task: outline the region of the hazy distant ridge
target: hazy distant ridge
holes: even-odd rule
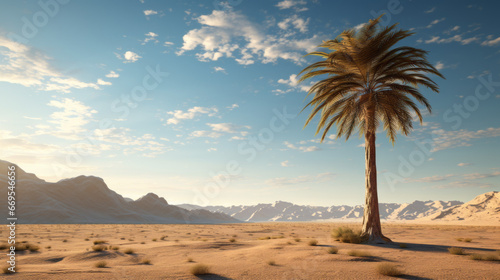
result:
[[[223,213],[215,213],[202,209],[190,211],[170,204],[163,198],[159,197],[155,194],[150,193],[134,201],[128,200],[108,188],[103,179],[92,176],[80,176],[73,178],[61,180],[55,183],[49,183],[40,179],[33,174],[25,173],[19,166],[16,170],[16,195],[18,224],[47,223],[175,223],[222,223],[239,221]],[[0,160],[0,181],[2,193],[7,194],[7,167],[10,163]],[[0,209],[7,209],[6,199],[0,199]],[[6,220],[7,211],[0,211],[0,219]]]

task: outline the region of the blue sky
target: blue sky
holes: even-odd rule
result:
[[[398,23],[400,28],[413,30],[416,34],[401,43],[429,51],[429,60],[447,79],[436,79],[441,91],[438,95],[422,88],[433,107],[433,114],[425,114],[423,127],[417,123],[410,137],[399,136],[393,147],[383,133],[378,133],[379,201],[384,202],[410,202],[414,200],[468,200],[486,191],[499,190],[500,166],[500,128],[498,108],[500,104],[500,33],[497,20],[498,3],[491,1],[316,1],[296,0],[274,1],[69,1],[41,0],[42,6],[36,1],[3,1],[0,6],[0,93],[4,102],[0,103],[0,159],[12,161],[49,182],[82,174],[103,177],[110,188],[127,197],[136,198],[153,191],[173,203],[192,203],[218,205],[251,204],[281,200],[302,204],[319,205],[360,204],[364,202],[364,140],[354,137],[347,142],[332,135],[322,144],[315,135],[315,122],[303,129],[309,110],[299,113],[306,103],[305,96],[310,83],[296,84],[297,73],[315,59],[302,55],[314,50],[323,39],[331,39],[347,28],[355,28],[384,12],[383,25]]]

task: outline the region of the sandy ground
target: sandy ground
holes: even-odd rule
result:
[[[329,223],[258,223],[252,224],[208,225],[18,225],[16,241],[26,241],[41,248],[36,252],[17,252],[17,263],[19,272],[9,275],[0,275],[0,278],[11,279],[205,279],[394,279],[394,277],[383,276],[378,273],[376,267],[382,262],[391,262],[404,272],[402,279],[499,279],[500,261],[474,261],[467,255],[452,255],[446,249],[453,246],[464,248],[466,253],[500,254],[500,226],[479,226],[388,224],[384,225],[384,233],[396,243],[382,246],[340,243],[331,239],[331,230],[340,225]],[[191,275],[190,268],[199,263],[208,265],[212,274],[201,276]],[[91,248],[95,240],[107,241],[104,245],[117,248],[95,253]],[[355,257],[347,255],[350,250],[360,250],[370,253],[372,257]],[[5,226],[1,231],[1,240],[7,240],[8,231]],[[338,248],[338,254],[330,254],[326,251],[332,246]],[[94,267],[98,261],[106,261],[106,268]],[[311,239],[317,239],[318,245],[313,247],[308,244]],[[2,250],[2,264],[5,264],[7,250]],[[456,238],[472,238],[470,242],[460,242]],[[125,254],[126,249],[134,249],[134,254]],[[405,243],[407,248],[400,248],[399,243]],[[150,260],[150,264],[140,264],[144,260]],[[276,265],[270,265],[268,261],[274,261]]]

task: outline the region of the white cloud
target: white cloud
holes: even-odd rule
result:
[[[359,30],[367,23],[363,23],[359,24],[354,27],[355,30]]]
[[[120,75],[114,71],[109,71],[111,72],[106,75],[105,76],[105,77],[110,78],[118,78]]]
[[[306,85],[302,83],[299,84],[298,82],[297,75],[295,74],[291,74],[288,79],[279,79],[277,82],[280,84],[284,84],[289,86],[290,87],[298,89],[307,93],[312,85],[312,81],[309,85]],[[278,92],[281,93],[286,93],[286,91],[284,92]]]
[[[500,128],[489,128],[484,130],[471,131],[464,129],[448,131],[441,129],[436,129],[431,131],[434,145],[433,152],[452,148],[468,146],[472,145],[470,142],[476,139],[488,138],[493,137],[500,137]]]
[[[300,0],[284,0],[277,3],[276,7],[278,7],[280,9],[289,9],[293,7],[295,7],[301,5],[305,5],[306,3],[306,1]],[[301,10],[303,9],[302,7]]]
[[[446,38],[442,38],[439,36],[432,36],[432,38],[424,41],[427,44],[433,43],[437,43],[439,44],[444,43],[459,42],[463,45],[466,45],[472,43],[470,42],[478,41],[479,39],[479,37],[477,37],[463,38],[462,35],[454,35],[454,36]]]
[[[481,43],[482,46],[492,46],[499,45],[500,43],[500,37],[497,37],[499,38],[488,40],[487,40]]]
[[[135,53],[131,51],[128,51],[123,55],[124,61],[125,59],[124,63],[131,63],[135,62],[142,57]]]
[[[228,74],[227,73],[223,67],[213,67],[213,68],[216,72],[220,72],[224,73]]]
[[[145,16],[155,15],[159,13],[158,12],[154,10],[144,10],[143,12]]]
[[[144,45],[150,41],[153,41],[154,43],[158,43],[157,36],[158,38],[158,34],[157,34],[153,32],[149,32],[145,34],[146,37],[143,42],[142,45]]]
[[[495,177],[500,176],[500,171],[494,171],[496,172],[486,173],[479,173],[467,174],[462,177],[467,180],[474,180],[486,178]]]
[[[225,108],[229,108],[227,109],[232,110],[239,107],[239,105],[237,104],[232,104],[232,105]]]
[[[270,63],[275,62],[279,59],[288,60],[298,63],[303,61],[303,53],[313,51],[320,42],[319,36],[315,35],[313,37],[304,39],[294,39],[287,37],[278,37],[275,35],[265,34],[259,25],[249,21],[246,16],[231,10],[224,11],[214,10],[212,14],[199,16],[197,20],[203,27],[191,30],[183,36],[183,45],[177,54],[180,55],[187,51],[191,51],[200,47],[202,51],[195,54],[200,61],[215,61],[222,57],[234,58],[239,63],[245,65],[252,64],[257,59],[264,63]],[[241,57],[235,57],[235,53],[238,49],[240,53]]]
[[[440,18],[442,19],[437,19],[431,22],[426,28],[430,28],[434,25],[439,23],[440,22],[444,21],[446,19],[444,18]]]
[[[175,44],[172,42],[166,41],[165,43],[164,41],[164,46],[168,46],[166,47],[171,46]]]
[[[308,30],[307,24],[308,25],[310,19],[305,20],[301,18],[300,18],[296,15],[294,15],[278,23],[278,27],[284,30],[288,30],[291,26],[303,33],[307,32]]]
[[[194,106],[196,107],[191,108],[186,111],[178,110],[167,112],[167,114],[172,115],[172,117],[168,119],[166,123],[169,124],[175,124],[173,125],[179,124],[181,120],[185,120],[194,119],[196,116],[205,115],[211,116],[215,116],[218,111],[218,109],[214,107],[211,107],[213,108]]]
[[[207,149],[208,152],[217,151],[217,148],[212,148],[214,147]]]
[[[462,167],[472,165],[471,163],[460,163],[456,165]]]
[[[81,102],[70,98],[64,98],[60,100],[52,100],[47,104],[60,110],[51,114],[48,122],[53,125],[47,125],[39,124],[34,127],[38,129],[35,134],[38,135],[51,135],[62,139],[77,140],[82,139],[83,133],[88,131],[83,127],[93,120],[93,118],[97,111],[85,105]]]
[[[289,161],[287,160],[284,161],[279,164],[283,167],[289,167]]]
[[[432,7],[431,9],[425,11],[425,13],[431,13],[435,11],[436,9],[436,7]]]
[[[0,82],[2,81],[22,85],[26,87],[33,87],[39,90],[48,91],[56,91],[68,93],[73,89],[82,89],[87,88],[100,89],[97,84],[83,82],[73,77],[68,77],[53,69],[49,63],[50,58],[36,51],[25,45],[0,36],[0,55],[3,59],[0,62]]]
[[[405,179],[405,182],[422,182],[426,183],[443,181],[448,179],[449,178],[454,176],[453,174],[450,174],[446,175],[436,175],[428,177],[425,177],[417,179]]]
[[[288,149],[297,150],[304,152],[312,152],[320,150],[320,148],[316,146],[297,146],[287,141],[285,141],[284,144]]]
[[[112,85],[112,83],[107,81],[101,80],[103,79],[98,79],[97,82],[98,85]]]
[[[247,136],[249,132],[244,129],[251,129],[251,127],[249,126],[241,126],[230,123],[207,123],[206,125],[210,127],[212,131],[218,133],[239,134],[242,136]]]
[[[444,62],[443,64],[441,61],[438,61],[435,66],[435,67],[437,70],[441,70],[445,68]]]
[[[203,131],[199,130],[191,133],[190,136],[198,138],[200,137],[217,138],[221,137],[222,135],[222,133],[211,131]]]
[[[315,175],[306,175],[289,178],[283,177],[273,178],[265,181],[266,184],[272,186],[294,185],[298,184],[311,183],[316,183],[320,182],[329,181],[333,179],[335,174],[328,172],[324,173],[322,173]]]

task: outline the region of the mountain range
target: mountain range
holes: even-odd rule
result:
[[[92,176],[80,176],[52,183],[44,181],[33,174],[27,173],[16,165],[16,215],[19,223],[31,224],[36,223],[40,224],[51,223],[59,224],[72,223],[84,224],[89,223],[139,224],[156,223],[223,223],[248,222],[289,221],[326,221],[335,220],[354,221],[363,217],[363,205],[351,206],[346,205],[336,206],[317,206],[297,205],[289,202],[279,201],[273,203],[244,206],[201,206],[189,204],[171,205],[163,198],[153,193],[149,193],[136,200],[125,198],[109,188],[101,178]],[[432,221],[484,222],[500,225],[500,192],[492,191],[478,196],[468,203],[457,201],[415,201],[411,203],[379,203],[380,219],[388,221]],[[14,164],[0,160],[0,180],[2,193],[7,194],[7,167]],[[0,200],[0,209],[7,209],[7,198]],[[6,220],[7,211],[0,211],[0,218]]]
[[[92,176],[79,176],[74,178],[61,180],[55,183],[50,183],[40,179],[35,174],[27,173],[16,165],[16,196],[16,215],[19,224],[66,224],[113,223],[128,224],[169,223],[220,223],[241,222],[223,213],[216,213],[201,209],[187,210],[173,205],[169,205],[167,201],[153,193],[149,193],[138,199],[130,201],[108,188],[103,179]],[[5,195],[5,199],[0,199],[0,209],[6,209],[0,212],[0,219],[5,221],[7,217],[7,167],[14,164],[0,160],[0,171],[1,193]]]

